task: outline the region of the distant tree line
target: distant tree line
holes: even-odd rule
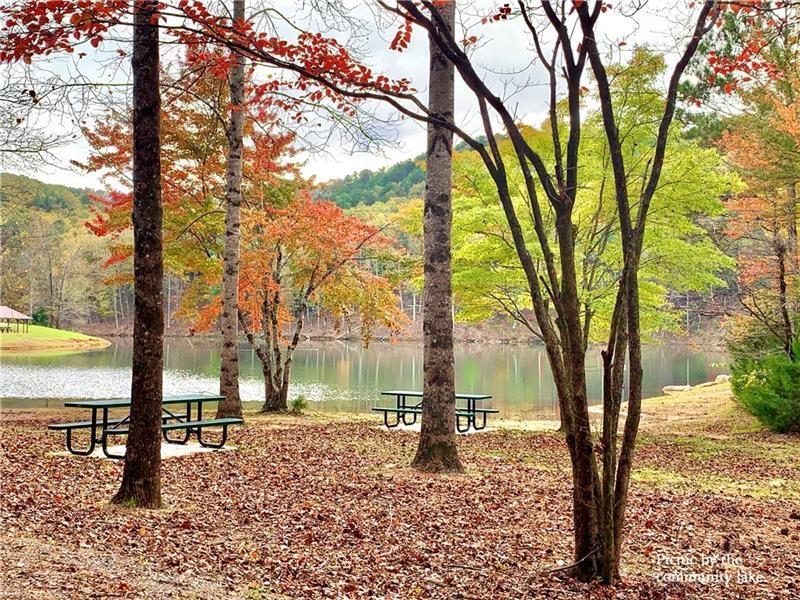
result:
[[[381,202],[385,202],[393,198],[402,198],[421,197],[424,190],[425,175],[417,159],[409,159],[375,171],[366,169],[337,180],[327,183],[317,190],[316,196],[331,200],[341,207],[348,208],[361,204],[370,205]]]

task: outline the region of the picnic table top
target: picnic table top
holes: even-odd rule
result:
[[[423,397],[423,391],[395,390],[386,390],[381,392],[382,395],[404,396],[417,397]],[[492,398],[492,396],[487,394],[457,393],[454,395],[458,399],[483,400]]]
[[[112,398],[108,399],[84,400],[69,401],[64,403],[64,407],[97,408],[114,408],[129,407],[131,404],[131,398]],[[223,400],[223,396],[212,394],[184,394],[182,395],[169,395],[162,398],[162,405],[173,404],[182,404],[188,402],[217,402]]]

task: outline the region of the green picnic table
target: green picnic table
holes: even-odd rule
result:
[[[166,442],[176,444],[187,444],[192,434],[196,435],[198,441],[203,447],[222,448],[227,440],[227,428],[231,425],[243,424],[243,419],[237,418],[203,419],[203,404],[224,401],[224,396],[202,393],[196,394],[169,395],[162,398],[162,435]],[[129,433],[130,415],[119,417],[110,416],[109,411],[113,409],[130,408],[131,398],[112,398],[106,399],[68,401],[64,403],[64,407],[82,408],[91,410],[91,420],[66,423],[49,424],[48,429],[66,432],[66,447],[72,454],[84,456],[92,454],[99,442],[104,453],[108,458],[124,459],[124,455],[117,455],[108,451],[108,438],[112,436],[123,436]],[[73,446],[73,430],[90,429],[90,440],[88,446],[82,450]],[[213,442],[203,439],[202,431],[210,427],[222,427],[221,441]],[[168,436],[169,431],[183,431],[183,437],[174,439]],[[182,407],[181,413],[177,407]]]
[[[422,413],[423,392],[414,390],[384,390],[380,394],[395,397],[395,407],[372,407],[373,411],[382,412],[384,417],[384,423],[387,428],[393,428],[399,426],[401,422],[407,426],[415,424],[418,416]],[[455,393],[455,400],[466,400],[466,406],[456,406],[456,428],[459,433],[464,433],[472,429],[476,431],[485,429],[487,422],[487,415],[500,412],[496,409],[479,407],[478,402],[489,400],[493,396],[486,394],[464,393]],[[390,423],[389,414],[394,415],[394,422]],[[482,420],[480,427],[478,423],[479,414]],[[466,420],[466,426],[462,426],[462,419]]]

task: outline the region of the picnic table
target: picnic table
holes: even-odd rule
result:
[[[406,426],[416,424],[417,416],[422,413],[423,393],[419,391],[403,390],[388,390],[380,392],[383,395],[395,397],[395,407],[373,407],[372,411],[383,412],[384,423],[388,429],[399,426],[401,422]],[[456,406],[456,428],[459,433],[464,433],[472,429],[476,431],[485,429],[487,422],[487,415],[500,412],[496,409],[479,407],[477,403],[493,398],[487,394],[455,393],[456,400],[466,400],[466,406]],[[394,415],[394,422],[390,423],[389,414]],[[462,426],[462,419],[466,419],[466,426]],[[479,427],[478,423],[479,414],[482,420]]]
[[[203,393],[189,394],[164,396],[162,400],[162,434],[165,442],[177,444],[187,444],[193,432],[201,446],[213,448],[222,448],[227,440],[227,428],[231,425],[242,424],[244,420],[237,418],[203,419],[203,404],[224,401],[224,396]],[[104,453],[108,458],[124,459],[124,455],[112,454],[108,448],[108,437],[113,436],[123,436],[129,433],[130,415],[115,418],[110,415],[110,410],[115,409],[131,408],[131,398],[112,398],[107,399],[69,401],[64,403],[65,407],[83,408],[91,410],[91,420],[67,423],[50,424],[48,429],[66,432],[66,447],[72,454],[84,456],[92,454],[99,442]],[[75,448],[73,444],[73,430],[90,429],[90,439],[88,447],[83,449]],[[202,431],[210,427],[222,427],[221,441],[215,442],[203,439]],[[171,431],[183,431],[182,437],[171,439],[168,434]],[[178,406],[185,412],[179,412]]]

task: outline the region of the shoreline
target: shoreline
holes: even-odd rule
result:
[[[502,346],[516,346],[545,347],[542,342],[534,338],[499,338],[495,337],[483,338],[456,336],[453,341],[457,345],[475,345],[482,344]],[[708,350],[718,352],[726,352],[725,344],[720,341],[711,341],[701,344],[683,337],[665,337],[642,342],[642,346],[701,346]],[[205,333],[190,335],[183,332],[169,332],[164,335],[164,340],[181,340],[209,342],[221,341],[221,335],[214,333]],[[327,334],[320,334],[302,335],[302,341],[325,342],[362,342],[362,338],[355,333],[351,335],[338,336]],[[391,336],[383,335],[377,335],[370,340],[370,344],[375,343],[423,343],[423,336],[409,335]],[[98,332],[92,331],[91,336],[101,335],[112,340],[129,341],[133,338],[132,334],[125,332]],[[604,346],[605,342],[589,342],[590,347],[597,347]],[[246,338],[240,335],[238,340],[242,344],[247,344]]]
[[[106,348],[112,345],[111,341],[103,338],[76,332],[31,325],[28,333],[0,333],[0,353],[17,354],[58,352],[81,352]]]

